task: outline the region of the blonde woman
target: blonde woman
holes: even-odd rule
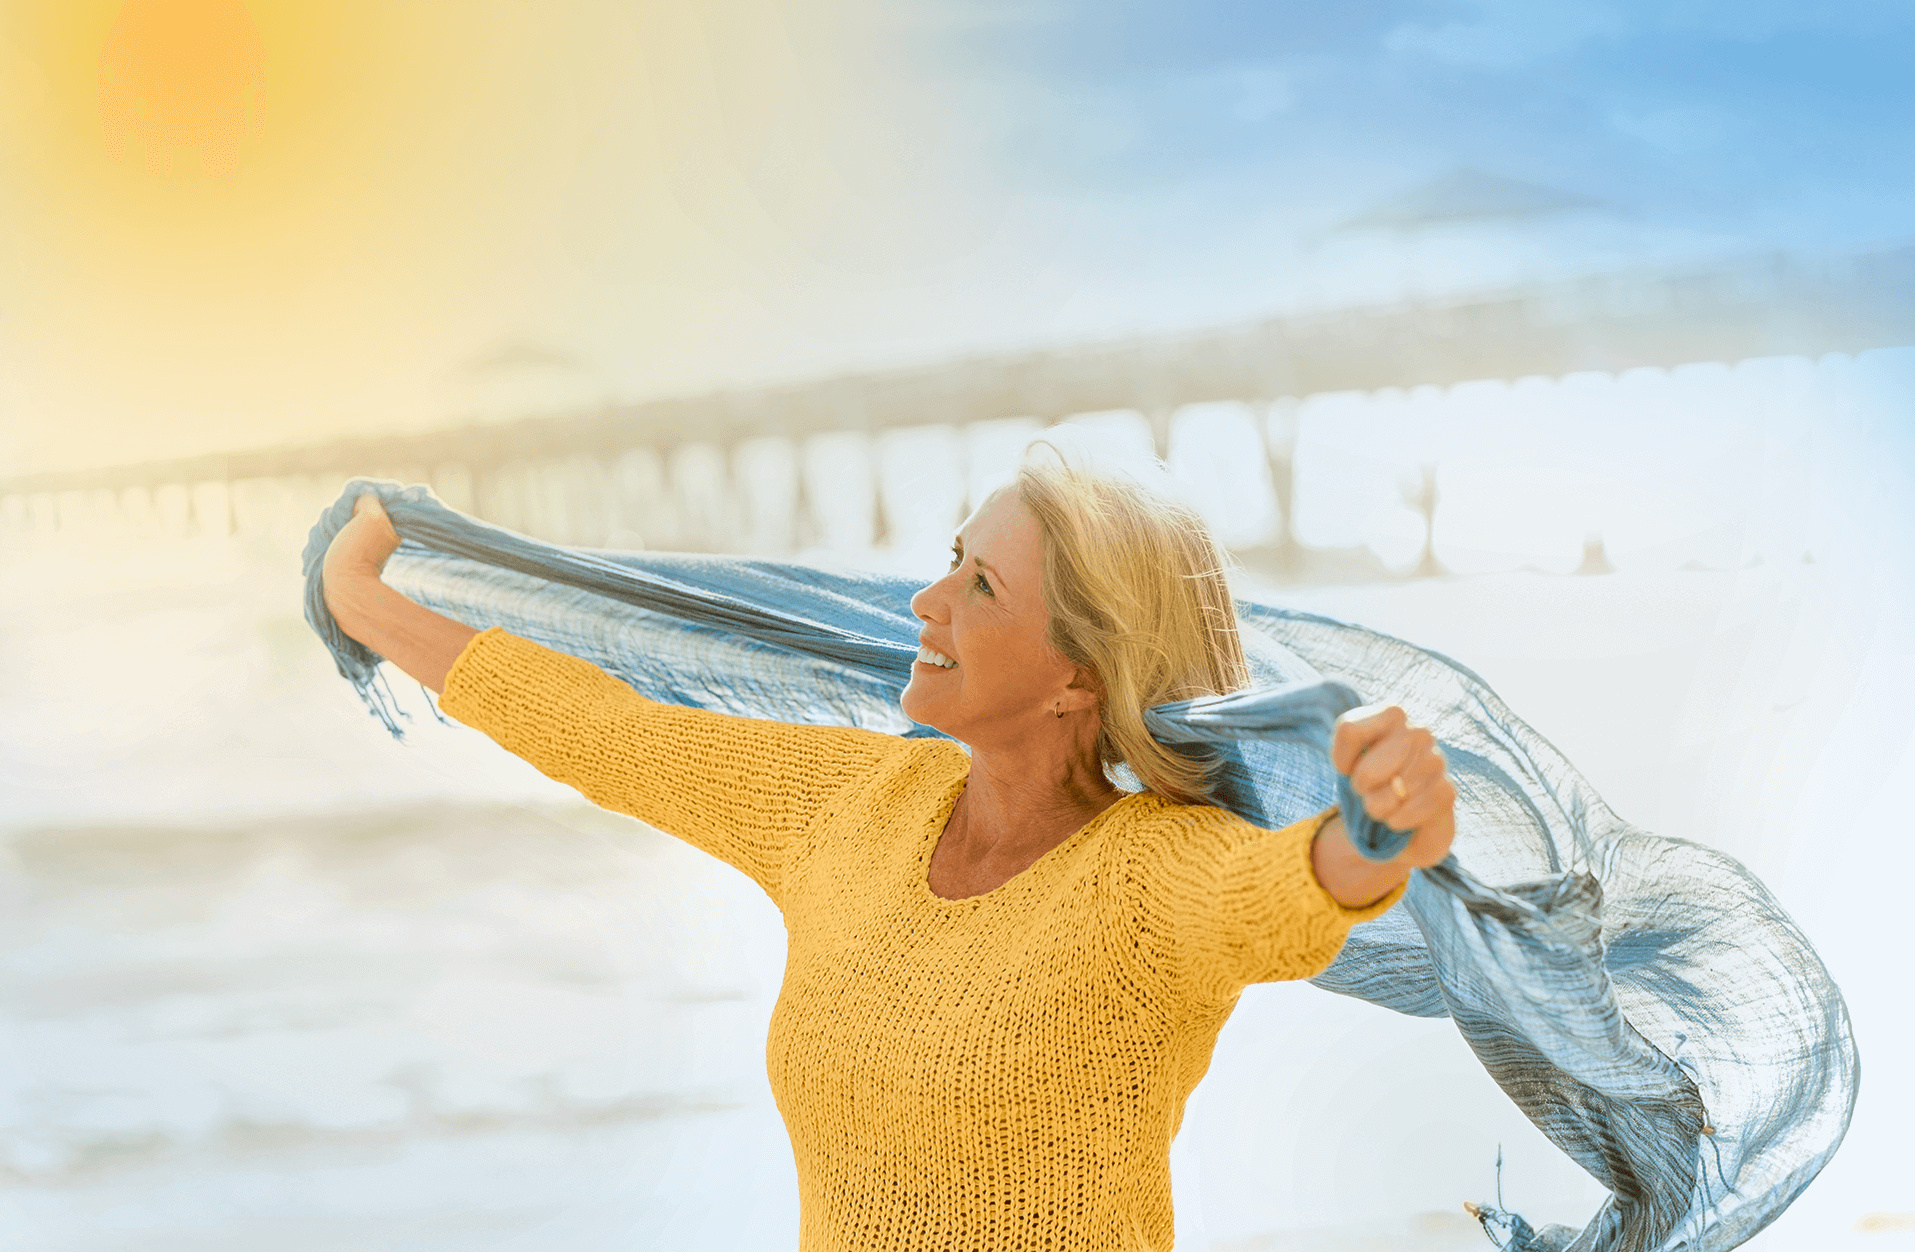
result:
[[[1264,830],[1206,802],[1202,767],[1154,742],[1143,725],[1148,706],[1242,687],[1247,671],[1217,550],[1195,513],[1126,479],[1029,464],[961,526],[949,573],[914,596],[922,646],[901,701],[906,714],[959,742],[740,718],[649,701],[596,666],[495,629],[479,632],[408,600],[379,579],[398,538],[375,499],[362,499],[324,558],[324,596],[341,629],[439,693],[442,709],[591,799],[678,836],[750,874],[782,909],[789,936],[788,968],[767,1041],[770,1079],[794,1146],[805,1251],[929,1249],[1169,1249],[1173,1235],[1168,1154],[1186,1102],[1244,985],[1317,975],[1336,957],[1351,925],[1391,906],[1412,868],[1440,862],[1452,843],[1454,794],[1440,749],[1394,705],[1357,710],[1339,720],[1331,753],[1374,817],[1413,836],[1397,859],[1373,863],[1355,852],[1335,808],[1281,830]],[[1146,789],[1120,791],[1108,768],[1125,763]]]

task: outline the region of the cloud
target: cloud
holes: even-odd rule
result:
[[[1472,68],[1508,70],[1574,52],[1592,41],[1681,36],[1759,42],[1794,33],[1866,37],[1915,26],[1915,6],[1899,0],[1659,0],[1464,0],[1464,16],[1440,22],[1408,20],[1392,28],[1383,44],[1389,51]]]
[[[1618,6],[1594,0],[1572,0],[1544,5],[1528,0],[1481,0],[1470,18],[1435,24],[1406,22],[1389,31],[1383,45],[1393,53],[1474,68],[1507,70],[1571,52],[1589,41],[1625,37],[1634,25]]]
[[[1708,36],[1756,41],[1791,32],[1806,32],[1869,35],[1915,24],[1915,10],[1904,0],[1816,0],[1815,4],[1796,0],[1667,0],[1666,6],[1655,9],[1661,24],[1669,29],[1688,31]]]
[[[1290,109],[1296,100],[1292,77],[1278,68],[1266,66],[1248,66],[1232,69],[1221,76],[1232,98],[1231,113],[1240,120],[1253,123],[1266,120]]]
[[[1609,124],[1614,130],[1638,140],[1667,155],[1676,156],[1689,154],[1716,145],[1726,138],[1734,122],[1733,116],[1718,107],[1704,104],[1638,111],[1616,110],[1609,115]]]

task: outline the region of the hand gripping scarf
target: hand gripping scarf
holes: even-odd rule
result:
[[[1859,1066],[1844,1003],[1820,959],[1767,890],[1734,859],[1698,844],[1649,834],[1618,819],[1570,764],[1466,668],[1440,655],[1356,625],[1247,599],[1236,606],[1255,685],[1239,693],[1157,706],[1146,718],[1160,742],[1220,759],[1216,803],[1271,829],[1340,803],[1358,848],[1376,859],[1395,855],[1407,838],[1372,821],[1326,755],[1335,716],[1368,700],[1396,701],[1439,738],[1458,791],[1454,855],[1414,875],[1402,905],[1354,928],[1338,959],[1313,983],[1411,1015],[1450,1017],[1486,1069],[1535,1124],[1611,1192],[1586,1228],[1532,1227],[1513,1211],[1475,1209],[1495,1243],[1516,1252],[1714,1252],[1743,1243],[1776,1217],[1834,1154],[1852,1113]],[[402,539],[384,580],[413,599],[477,628],[496,626],[597,664],[654,700],[794,723],[855,726],[913,737],[939,733],[906,719],[899,706],[919,632],[908,601],[919,585],[897,577],[735,557],[561,549],[455,513],[423,487],[355,479],[315,525],[304,553],[307,618],[353,687],[397,738],[403,716],[377,669],[380,658],[341,633],[322,601],[321,559],[362,491],[378,494]]]

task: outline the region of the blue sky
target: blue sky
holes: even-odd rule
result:
[[[1810,246],[1907,234],[1915,159],[1915,3],[1478,3],[1197,0],[1173,4],[1076,0],[998,5],[943,2],[913,6],[919,51],[963,91],[994,102],[995,151],[1003,174],[1029,186],[1088,196],[1148,195],[1169,183],[1200,180],[1265,197],[1326,222],[1420,178],[1459,164],[1589,193],[1632,213],[1754,239]]]

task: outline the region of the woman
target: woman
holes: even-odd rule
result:
[[[750,874],[782,909],[790,939],[786,976],[767,1042],[770,1079],[792,1139],[801,1190],[801,1246],[806,1249],[1165,1249],[1172,1243],[1168,1149],[1220,1029],[1247,983],[1314,976],[1334,960],[1350,928],[1396,901],[1412,868],[1440,862],[1452,842],[1454,795],[1439,748],[1395,706],[1357,710],[1339,720],[1331,753],[1375,817],[1413,836],[1394,861],[1370,862],[1356,852],[1335,809],[1273,832],[1204,803],[1203,766],[1154,742],[1142,722],[1148,706],[1243,686],[1246,668],[1219,555],[1197,516],[1129,481],[1028,464],[959,529],[950,572],[912,600],[923,629],[902,709],[959,742],[734,717],[651,702],[597,667],[495,629],[479,632],[407,600],[379,580],[397,538],[375,499],[362,499],[324,559],[325,600],[343,630],[441,694],[441,708],[595,801],[682,837]],[[1122,792],[1108,770],[1122,763],[1146,789]]]

